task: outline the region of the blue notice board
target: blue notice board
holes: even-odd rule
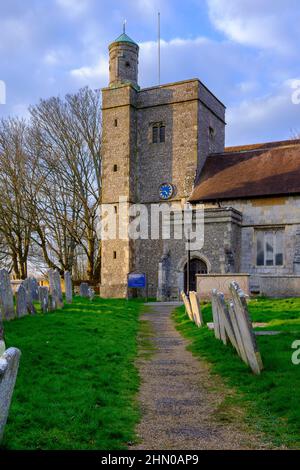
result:
[[[133,288],[145,288],[146,286],[146,277],[145,273],[129,273],[128,276],[128,287]]]

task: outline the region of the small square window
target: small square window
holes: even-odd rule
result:
[[[114,126],[117,127],[118,125],[118,119],[115,119],[114,122]]]
[[[114,164],[113,167],[113,171],[116,172],[118,171],[118,167],[117,164]]]
[[[116,259],[117,258],[117,254],[115,250],[113,253],[113,259]]]

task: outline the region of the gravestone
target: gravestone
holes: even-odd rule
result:
[[[16,314],[18,318],[22,317],[28,314],[27,301],[27,293],[25,287],[21,284],[18,289],[16,293]]]
[[[211,300],[212,302],[212,310],[214,329],[215,336],[217,339],[221,339],[221,331],[219,315],[217,297],[217,290],[213,288]]]
[[[181,294],[185,307],[187,313],[190,319],[190,320],[194,322],[194,319],[191,307],[189,298],[186,295],[182,290]]]
[[[80,296],[88,298],[89,296],[89,287],[88,283],[83,282],[83,283],[80,284]]]
[[[72,303],[72,280],[70,272],[66,271],[64,273],[65,297],[67,303]]]
[[[61,286],[61,279],[58,270],[55,270],[53,274],[55,290],[56,291],[58,308],[62,308],[64,304],[63,303],[63,296]]]
[[[59,273],[57,270],[49,269],[48,272],[49,284],[51,299],[51,310],[54,310],[58,308],[62,308],[63,306],[63,299],[61,287],[61,282]]]
[[[39,286],[38,295],[39,293],[39,300],[42,312],[46,314],[49,310],[49,292],[47,287],[45,286]]]
[[[217,301],[219,309],[218,311],[219,313],[219,318],[224,327],[224,332],[225,334],[222,339],[224,344],[226,345],[227,343],[227,339],[230,339],[229,340],[238,353],[239,354],[240,354],[238,345],[230,316],[228,308],[226,304],[224,294],[222,293],[217,293]]]
[[[95,292],[93,288],[91,287],[89,287],[88,294],[88,296],[91,301],[93,300],[95,296]]]
[[[14,348],[8,348],[0,358],[0,443],[3,437],[4,429],[6,424],[12,397],[17,375],[20,357],[21,353],[18,349]]]
[[[36,312],[33,302],[31,284],[29,277],[22,282],[20,286],[23,286],[26,291],[26,295],[27,309],[28,313],[34,315]]]
[[[232,282],[230,285],[230,291],[232,295],[232,301],[233,307],[235,312],[239,330],[241,335],[247,359],[247,362],[255,374],[260,374],[263,366],[260,354],[258,349],[256,340],[252,326],[245,295],[236,282]]]
[[[2,316],[3,319],[9,320],[15,317],[14,304],[13,296],[13,292],[11,287],[10,278],[8,271],[4,269],[0,269],[0,317]]]
[[[204,323],[202,315],[201,308],[197,295],[197,293],[193,291],[192,290],[189,294],[189,297],[192,311],[195,323],[199,327],[204,325]]]
[[[38,301],[39,299],[39,295],[38,290],[39,286],[38,282],[34,277],[30,277],[29,280],[29,287],[31,291],[31,297],[33,301]]]
[[[56,302],[54,297],[49,292],[48,295],[48,311],[54,311],[56,308]]]
[[[0,358],[4,352],[5,352],[6,347],[5,349],[4,332],[3,324],[1,318],[0,319]]]

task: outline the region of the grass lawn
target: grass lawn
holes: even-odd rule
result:
[[[134,428],[140,416],[136,399],[139,383],[138,373],[134,363],[137,353],[137,337],[139,326],[139,314],[142,304],[137,301],[95,299],[91,302],[76,296],[73,304],[67,306],[62,310],[43,315],[30,316],[4,323],[6,345],[17,347],[22,351],[20,367],[2,447],[8,449],[124,449],[135,437]]]
[[[283,331],[279,336],[261,336],[257,337],[258,344],[262,357],[265,369],[260,376],[254,376],[230,346],[225,346],[219,341],[214,338],[214,333],[206,328],[199,329],[188,320],[183,307],[177,309],[174,315],[178,330],[192,342],[189,348],[195,355],[208,360],[212,367],[212,372],[221,375],[226,383],[236,391],[235,397],[228,398],[228,402],[220,412],[220,416],[226,421],[226,407],[237,403],[246,409],[246,419],[252,427],[259,432],[264,432],[267,438],[277,446],[283,445],[292,448],[300,448],[300,366],[293,365],[291,361],[292,352],[291,345],[295,340],[300,340],[300,298],[292,298],[283,300],[259,299],[250,301],[249,306],[252,320],[256,322],[269,322],[267,329]],[[212,321],[211,304],[207,304],[202,307],[205,322]]]

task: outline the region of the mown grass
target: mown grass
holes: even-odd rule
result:
[[[20,367],[2,448],[11,449],[125,449],[128,443],[134,440],[134,428],[140,416],[136,398],[140,380],[135,365],[137,353],[137,338],[139,326],[139,314],[142,305],[140,301],[106,300],[95,298],[93,302],[76,296],[73,304],[67,306],[62,310],[43,315],[29,316],[9,322],[5,322],[5,338],[7,347],[11,346],[18,347],[22,352]]]
[[[236,391],[235,395],[228,398],[228,406],[239,403],[246,411],[245,419],[255,431],[264,433],[267,440],[271,440],[274,446],[285,446],[291,448],[300,448],[300,367],[292,364],[291,357],[294,350],[290,347],[296,339],[300,339],[300,298],[291,298],[282,300],[260,299],[250,301],[249,308],[252,320],[256,322],[268,322],[268,326],[259,330],[280,330],[281,334],[274,336],[261,336],[257,337],[258,344],[264,364],[264,372],[259,376],[254,376],[230,346],[225,346],[214,338],[213,332],[205,327],[199,329],[188,320],[183,307],[177,309],[174,315],[178,330],[191,341],[189,348],[196,356],[206,359],[211,365],[212,373],[221,375],[225,382]],[[202,307],[205,322],[212,321],[211,305],[207,304]]]

